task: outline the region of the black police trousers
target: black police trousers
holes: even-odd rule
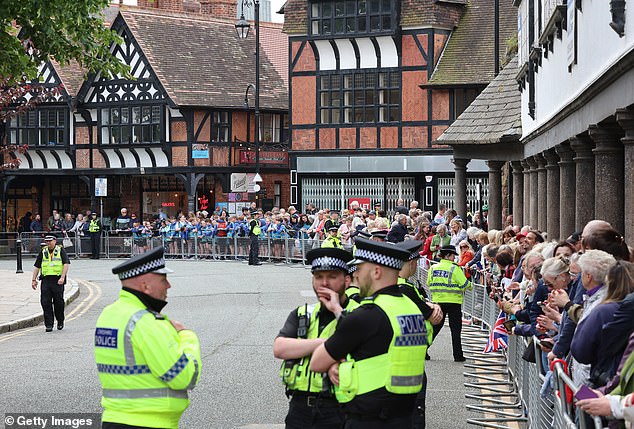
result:
[[[427,379],[426,371],[423,375],[422,387],[421,391],[417,395],[414,410],[412,416],[412,429],[425,429],[426,425],[425,415],[426,407],[425,403],[426,399]]]
[[[42,278],[41,287],[41,305],[43,310],[44,322],[46,328],[52,328],[56,318],[59,324],[64,322],[64,298],[63,300],[64,289],[64,285],[58,285],[59,276],[47,276]]]
[[[341,429],[344,422],[344,415],[340,407],[334,399],[323,401],[317,400],[309,406],[306,396],[293,397],[289,403],[289,411],[285,420],[285,429]]]
[[[99,232],[90,232],[91,244],[91,259],[99,259],[100,253],[100,239],[101,233]]]
[[[358,418],[351,416],[347,416],[343,428],[346,429],[412,429],[412,417],[409,415],[395,416],[385,419],[374,419]]]
[[[451,332],[453,355],[454,359],[460,359],[464,358],[461,341],[462,317],[461,304],[451,303],[439,303],[440,306],[443,312],[443,318],[441,323],[433,326],[433,336],[434,340],[444,325],[445,319],[448,315],[449,319],[449,325]]]
[[[258,236],[256,235],[251,235],[250,238],[249,265],[259,264],[259,247]]]

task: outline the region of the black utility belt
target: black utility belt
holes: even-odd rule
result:
[[[291,395],[291,401],[298,404],[311,408],[316,407],[339,407],[339,403],[337,401],[334,397],[325,397],[314,394],[308,394],[305,392],[292,392]]]

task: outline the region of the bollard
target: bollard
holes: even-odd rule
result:
[[[16,274],[23,273],[22,264],[22,242],[20,239],[16,240],[16,262],[17,266],[16,270]]]

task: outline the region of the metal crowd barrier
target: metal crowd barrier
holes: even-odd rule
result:
[[[104,231],[100,237],[100,257],[108,259],[126,257],[145,252],[159,246],[164,247],[166,257],[175,259],[248,260],[250,245],[250,237],[217,237],[209,238],[193,236],[186,239],[157,236],[147,237],[135,237],[129,232]],[[266,262],[287,264],[304,263],[307,251],[321,246],[322,240],[307,238],[290,238],[278,239],[262,236],[259,240],[259,260]],[[27,256],[36,256],[44,242],[44,237],[51,232],[38,232],[34,233],[5,233],[0,236],[0,256],[16,255],[16,240],[22,239],[22,255]],[[82,235],[71,233],[65,235],[57,232],[58,244],[63,245],[71,258],[91,257],[92,248],[89,234]]]
[[[468,420],[469,424],[485,427],[497,428],[526,427],[533,429],[562,429],[566,428],[597,429],[603,428],[600,419],[596,417],[592,420],[592,424],[587,424],[585,413],[573,405],[570,398],[566,396],[566,386],[574,392],[577,388],[559,362],[555,364],[553,374],[554,393],[542,397],[541,392],[547,370],[542,363],[548,361],[535,341],[531,343],[525,337],[509,336],[507,349],[502,351],[489,354],[482,353],[491,329],[494,325],[499,313],[497,306],[493,300],[489,298],[484,285],[474,283],[472,290],[466,291],[463,304],[463,311],[468,324],[463,331],[463,345],[468,361],[465,365],[467,378],[476,378],[477,381],[464,383],[470,390],[466,397],[477,401],[475,405],[467,405],[468,410],[479,412],[483,417]],[[529,363],[521,357],[528,346],[535,348],[536,363]],[[420,281],[426,280],[429,262],[421,262],[417,275]]]

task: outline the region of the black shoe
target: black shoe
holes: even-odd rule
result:
[[[426,360],[431,360],[431,358],[429,354],[427,352],[425,359]]]
[[[258,262],[251,265],[255,265],[258,266],[263,264],[260,262]]]
[[[53,328],[51,327],[46,327],[46,332],[52,332],[53,330]]]
[[[457,362],[465,362],[466,360],[466,358],[465,357],[462,357],[458,358],[454,358],[454,361]]]
[[[64,327],[64,323],[62,322],[58,322],[57,327],[58,330],[62,330]]]

